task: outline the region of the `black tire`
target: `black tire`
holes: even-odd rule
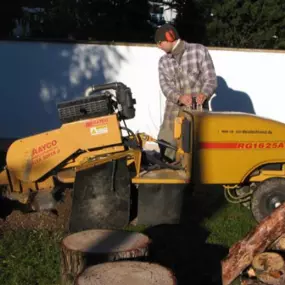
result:
[[[251,202],[251,210],[253,215],[257,222],[261,222],[264,218],[268,216],[281,204],[285,201],[285,178],[270,178],[259,184],[255,191],[253,192]]]
[[[113,162],[107,163],[93,168],[78,172],[76,175],[73,192],[72,206],[70,218],[69,229],[70,232],[76,232],[85,230],[98,228],[107,229],[109,228],[114,229],[122,228],[128,225],[130,216],[130,196],[131,182],[129,170],[128,170],[125,159],[121,159]],[[114,188],[112,191],[112,174],[114,178]],[[115,173],[114,170],[114,162],[115,166]]]

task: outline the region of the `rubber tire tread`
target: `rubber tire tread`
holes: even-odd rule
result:
[[[266,208],[265,205],[265,201],[266,197],[267,197],[274,192],[279,193],[283,196],[285,197],[285,179],[280,177],[273,177],[275,178],[270,178],[261,183],[252,194],[251,203],[251,209],[253,216],[258,223],[260,222],[266,217],[271,214]]]

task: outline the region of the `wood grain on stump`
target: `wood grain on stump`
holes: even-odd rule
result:
[[[175,285],[177,281],[171,270],[168,269],[160,265],[154,263],[134,261],[120,261],[114,262],[105,263],[89,267],[82,273],[78,277],[75,284],[78,285],[145,285]]]
[[[284,280],[285,272],[285,265],[283,257],[277,253],[271,252],[265,252],[259,254],[254,257],[252,264],[252,266],[256,273],[256,276],[258,279],[266,284],[285,284]]]
[[[97,229],[95,230],[88,230],[72,234],[64,238],[61,245],[61,282],[66,285],[73,284],[77,275],[90,266],[110,261],[125,260],[138,260],[147,256],[148,256],[150,240],[146,235],[140,233],[130,232],[121,230],[103,230]]]
[[[285,203],[276,209],[268,216],[264,219],[251,231],[241,240],[236,243],[230,248],[228,256],[222,261],[222,285],[228,285],[244,270],[250,265],[255,255],[262,252],[281,236],[285,233]]]

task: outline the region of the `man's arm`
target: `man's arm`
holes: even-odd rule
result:
[[[213,62],[209,52],[206,47],[203,47],[200,54],[200,64],[201,76],[203,83],[202,90],[201,88],[201,93],[205,95],[209,98],[213,95],[217,87],[217,78]]]
[[[182,94],[180,94],[179,90],[177,90],[174,83],[170,80],[166,70],[162,63],[162,59],[160,59],[159,62],[158,66],[159,76],[159,81],[161,89],[165,97],[170,101],[175,104],[179,104],[179,99]]]

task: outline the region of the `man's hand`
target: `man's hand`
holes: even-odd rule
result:
[[[198,95],[196,101],[197,99],[197,104],[200,105],[202,105],[207,98],[207,96],[203,94],[200,94]]]
[[[180,95],[179,102],[186,106],[191,106],[192,102],[192,96],[190,94],[186,94],[181,96]]]

